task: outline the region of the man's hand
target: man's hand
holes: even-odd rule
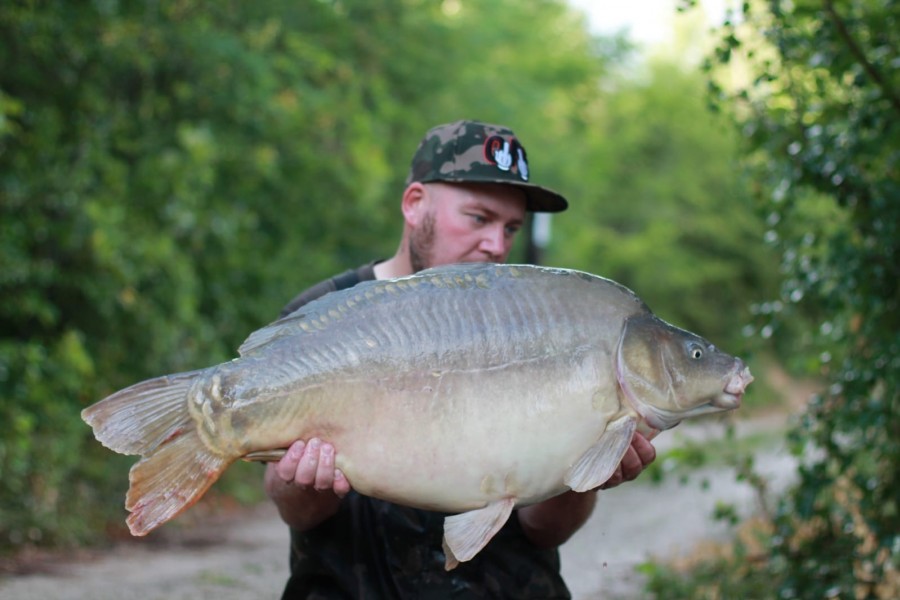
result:
[[[652,444],[641,433],[636,432],[632,439],[631,445],[614,473],[599,489],[611,489],[624,482],[634,480],[656,457],[656,451]]]
[[[350,485],[340,470],[335,467],[335,450],[333,446],[314,437],[307,443],[301,440],[294,442],[288,449],[287,453],[281,460],[274,464],[277,475],[285,484],[292,484],[301,488],[312,488],[319,491],[332,490],[337,496],[342,497],[350,491]]]
[[[302,531],[315,526],[336,513],[341,500],[351,489],[349,482],[340,470],[335,467],[335,448],[329,443],[313,438],[308,443],[301,440],[293,443],[280,461],[268,464],[265,476],[266,492],[278,508],[282,518],[288,525]]]

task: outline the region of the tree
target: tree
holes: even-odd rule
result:
[[[782,294],[765,317],[776,337],[797,314],[814,319],[817,330],[801,339],[804,361],[831,382],[826,392],[813,399],[792,438],[797,454],[803,458],[797,487],[781,503],[767,568],[781,598],[895,598],[900,596],[900,355],[900,137],[900,72],[897,68],[900,39],[900,8],[895,0],[773,0],[763,3],[744,3],[738,19],[724,25],[715,63],[729,65],[745,60],[753,76],[752,84],[735,90],[722,85],[721,71],[715,91],[722,105],[732,111],[747,139],[769,230],[765,236],[782,250]]]
[[[640,76],[620,76],[595,103],[591,135],[578,141],[585,156],[568,167],[579,171],[571,212],[556,225],[567,242],[553,247],[551,259],[615,279],[634,289],[661,316],[680,326],[696,332],[735,352],[747,346],[741,329],[750,319],[749,306],[777,289],[776,276],[767,269],[775,255],[759,241],[763,231],[754,209],[748,183],[739,170],[739,139],[728,120],[710,113],[704,96],[705,82],[702,74],[689,71],[672,59],[659,57],[646,64]]]
[[[80,0],[12,1],[0,4],[0,309],[0,418],[10,428],[0,441],[0,545],[59,542],[89,536],[103,517],[119,524],[127,464],[99,447],[78,415],[82,408],[121,387],[150,376],[202,367],[229,359],[247,333],[269,322],[299,289],[343,269],[392,252],[398,236],[399,195],[413,149],[427,126],[464,117],[533,124],[535,115],[556,114],[564,122],[570,99],[589,90],[605,61],[562,1],[543,0],[524,7],[510,0],[479,6],[418,0],[184,1],[108,3]],[[527,40],[554,37],[569,30],[568,45],[552,54]],[[545,67],[551,58],[564,68],[557,74]]]
[[[437,7],[403,0],[372,2],[270,2],[8,2],[0,7],[0,288],[0,419],[11,426],[0,445],[0,544],[66,541],[97,527],[95,519],[121,511],[125,464],[99,448],[78,416],[81,409],[114,390],[149,376],[200,367],[230,358],[247,333],[272,319],[298,288],[388,248],[388,188],[404,175],[391,164],[402,145],[404,158],[422,130],[404,120],[404,107],[428,104],[441,54],[418,51],[418,34],[440,44],[446,29]],[[423,86],[408,85],[407,72],[420,72]]]
[[[624,210],[608,223],[633,230],[658,209],[674,214],[689,208],[703,235],[690,235],[680,219],[663,229],[682,268],[670,271],[678,293],[669,295],[651,278],[635,280],[660,300],[652,305],[687,327],[702,320],[710,338],[728,320],[736,300],[757,276],[738,248],[750,229],[745,215],[723,219],[716,199],[738,197],[740,188],[727,167],[730,141],[657,118],[635,118],[629,106],[639,103],[649,111],[681,109],[682,100],[657,88],[631,88],[615,99],[603,93],[610,66],[623,58],[621,41],[595,39],[563,0],[464,2],[417,0],[182,0],[115,3],[80,0],[9,1],[0,4],[0,327],[0,420],[10,428],[0,441],[0,545],[62,542],[91,536],[105,519],[120,526],[128,458],[119,459],[95,443],[78,412],[112,391],[151,376],[203,367],[229,358],[248,333],[270,321],[299,289],[341,270],[392,252],[399,235],[399,198],[411,154],[426,127],[467,117],[509,124],[527,141],[533,175],[573,199],[573,211],[560,220],[599,232],[611,199],[620,193],[637,209],[631,222]],[[618,274],[642,273],[639,252],[594,244],[587,234],[575,244],[559,244],[556,263],[596,271],[614,265]],[[675,74],[662,85],[697,98],[696,87]],[[616,157],[612,135],[627,139],[628,162]],[[632,250],[663,241],[648,234],[628,241]],[[700,147],[695,161],[678,161],[686,143]],[[632,175],[628,160],[657,157]],[[722,294],[737,271],[741,286]],[[690,104],[684,118],[695,119],[697,104]],[[684,175],[693,171],[704,176],[698,184]],[[653,183],[663,171],[671,185]],[[607,102],[619,121],[607,120]]]

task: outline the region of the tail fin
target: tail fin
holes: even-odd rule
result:
[[[95,438],[108,448],[122,454],[139,454],[145,456],[166,440],[194,425],[187,409],[187,395],[195,381],[203,374],[204,369],[159,377],[138,383],[113,394],[82,411],[82,419],[93,428]]]
[[[213,454],[205,447],[195,429],[190,430],[163,444],[149,456],[144,458],[132,467],[129,476],[130,487],[126,499],[126,508],[131,514],[126,521],[133,536],[143,536],[186,510],[196,503],[235,459]]]
[[[176,516],[194,504],[219,477],[234,459],[211,452],[200,439],[188,410],[187,394],[204,369],[156,378],[138,383],[116,393],[82,411],[82,419],[91,426],[98,441],[112,450],[124,454],[140,454],[143,458],[130,470],[130,486],[126,499],[126,508],[132,513],[128,518],[129,529],[133,535],[141,536]]]

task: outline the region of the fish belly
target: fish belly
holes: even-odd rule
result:
[[[267,417],[258,419],[253,446],[278,447],[296,439],[322,438],[335,445],[338,465],[358,492],[414,507],[451,512],[472,510],[499,498],[515,498],[519,505],[536,502],[566,490],[563,479],[567,469],[601,436],[609,419],[620,410],[607,349],[590,348],[526,361],[514,361],[489,369],[457,369],[436,362],[428,368],[399,373],[359,374],[299,390],[272,402]]]

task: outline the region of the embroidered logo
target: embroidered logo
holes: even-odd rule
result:
[[[515,137],[507,140],[497,134],[486,138],[484,145],[484,156],[487,162],[496,166],[504,172],[509,171],[515,173],[524,181],[528,180],[529,172],[525,150]]]

